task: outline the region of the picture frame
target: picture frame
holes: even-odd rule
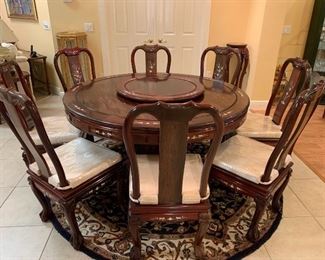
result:
[[[35,2],[35,0],[3,0],[5,1],[7,13],[9,18],[25,19],[29,20],[33,20],[37,21],[38,20]]]

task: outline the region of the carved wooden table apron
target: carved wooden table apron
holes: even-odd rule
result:
[[[192,100],[195,102],[209,104],[217,108],[221,113],[223,117],[225,125],[225,134],[232,132],[236,129],[244,122],[249,104],[249,97],[241,90],[236,88],[231,84],[216,80],[205,78],[201,79],[197,76],[178,74],[159,74],[154,78],[149,78],[142,74],[125,74],[115,76],[102,78],[98,78],[92,81],[84,83],[66,92],[63,99],[65,110],[69,120],[74,126],[87,133],[99,136],[122,140],[122,128],[126,114],[137,104],[147,102],[152,102],[156,99],[164,99],[169,102],[183,102],[187,100]],[[157,121],[149,115],[143,115],[136,120],[134,126],[135,141],[139,144],[157,144],[159,136],[159,125]],[[190,123],[189,130],[189,142],[195,142],[210,138],[214,130],[211,118],[207,115],[202,115],[194,118]]]

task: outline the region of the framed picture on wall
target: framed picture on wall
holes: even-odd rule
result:
[[[6,4],[7,13],[9,18],[29,19],[30,20],[37,20],[37,13],[35,4],[35,0],[4,0]]]

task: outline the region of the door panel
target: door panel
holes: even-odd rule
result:
[[[104,70],[110,74],[114,74],[131,72],[130,56],[133,48],[138,45],[142,45],[150,39],[152,39],[154,44],[164,45],[170,49],[172,55],[171,72],[199,75],[200,54],[207,45],[209,28],[210,6],[210,0],[109,0],[111,1],[100,0],[102,8],[100,10],[106,19],[101,19],[102,28],[108,32],[108,37],[102,37],[102,47],[108,49],[108,53],[102,56],[109,58],[109,62],[104,62]],[[158,71],[165,71],[167,59],[165,53],[159,51],[158,56]],[[137,71],[145,71],[145,63],[144,54],[141,52],[136,55]]]

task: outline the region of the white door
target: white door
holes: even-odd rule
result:
[[[199,75],[200,56],[204,48],[207,48],[210,17],[210,0],[108,0],[110,1],[101,0],[99,3],[103,55],[104,63],[104,73],[108,75],[131,72],[130,55],[134,47],[152,41],[168,47],[172,55],[171,72]],[[137,71],[144,71],[145,62],[143,53],[139,52],[136,56]],[[165,71],[166,63],[166,56],[163,52],[158,55],[158,71]]]

